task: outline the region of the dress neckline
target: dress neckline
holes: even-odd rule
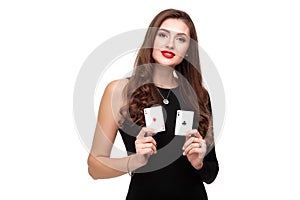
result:
[[[166,88],[160,87],[155,85],[155,87],[161,90],[173,90],[179,88],[179,85],[175,87],[170,88]]]

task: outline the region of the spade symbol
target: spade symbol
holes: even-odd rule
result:
[[[187,124],[186,121],[183,121],[182,125],[186,125]]]

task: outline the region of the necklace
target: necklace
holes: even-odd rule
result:
[[[168,103],[169,105],[169,101],[168,98],[170,94],[171,89],[170,88],[166,98],[162,95],[159,89],[157,88],[158,91],[160,95],[163,99],[163,103],[167,105]]]

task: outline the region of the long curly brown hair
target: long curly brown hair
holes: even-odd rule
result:
[[[120,113],[123,119],[119,121],[119,125],[121,126],[125,119],[129,119],[136,124],[141,126],[145,126],[143,109],[158,104],[160,98],[157,89],[156,89],[152,79],[153,68],[153,64],[155,61],[152,56],[153,46],[157,31],[157,30],[166,19],[171,18],[181,19],[186,23],[189,28],[191,41],[187,52],[188,57],[175,67],[176,72],[181,74],[178,78],[180,91],[185,99],[196,111],[199,121],[199,125],[198,130],[204,138],[212,122],[212,116],[208,108],[209,97],[207,90],[203,87],[198,46],[198,42],[196,30],[193,22],[190,17],[186,12],[174,9],[168,9],[161,12],[152,20],[147,31],[142,45],[138,52],[134,67],[134,72],[124,90],[124,98],[127,99],[127,104],[120,109]],[[196,102],[190,94],[195,94],[197,99]],[[183,87],[189,84],[192,87]]]

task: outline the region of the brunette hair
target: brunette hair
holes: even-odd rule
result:
[[[126,118],[132,120],[132,122],[141,126],[145,126],[143,110],[144,108],[153,106],[153,105],[158,103],[160,98],[158,92],[153,83],[152,76],[154,59],[153,59],[152,54],[154,41],[157,33],[157,30],[166,19],[173,18],[182,20],[189,28],[191,41],[188,50],[187,49],[188,58],[183,59],[183,61],[175,67],[176,72],[181,74],[178,78],[180,84],[179,88],[183,96],[186,100],[195,110],[199,120],[199,125],[198,130],[204,138],[212,124],[212,116],[209,107],[209,98],[207,90],[204,87],[202,81],[203,81],[201,73],[197,34],[194,24],[190,17],[186,12],[174,9],[167,9],[157,14],[150,24],[145,36],[144,41],[137,55],[134,66],[134,72],[127,85],[126,86],[123,94],[125,99],[127,99],[127,104],[120,109],[120,113],[123,119],[119,121],[120,127]],[[189,94],[195,94],[197,101]],[[189,85],[192,87],[183,87]]]

